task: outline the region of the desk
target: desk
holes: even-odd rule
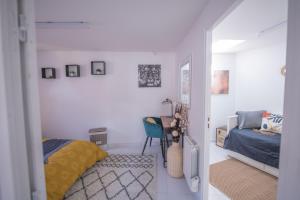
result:
[[[162,124],[164,129],[170,129],[171,127],[171,125],[170,125],[173,119],[173,117],[167,116],[161,116],[160,119],[161,117]]]
[[[173,121],[173,117],[165,116],[161,116],[162,125],[163,127],[163,131],[165,135],[167,146],[168,147],[169,147],[169,143],[167,137],[168,134],[171,134],[171,122]]]

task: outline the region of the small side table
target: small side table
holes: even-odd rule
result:
[[[89,131],[90,141],[96,144],[97,145],[103,145],[107,144],[107,128],[103,127],[99,128],[97,128],[91,129]]]
[[[224,126],[216,128],[216,145],[223,148],[224,147],[224,143],[227,132],[227,126]]]

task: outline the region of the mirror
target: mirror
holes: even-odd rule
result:
[[[191,105],[191,57],[189,57],[180,67],[180,99],[181,103],[186,104],[189,109]]]

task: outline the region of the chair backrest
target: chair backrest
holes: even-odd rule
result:
[[[161,119],[156,117],[150,117],[153,118],[155,120],[156,124],[152,123],[149,123],[147,120],[148,117],[144,117],[146,118],[143,118],[143,122],[146,134],[148,137],[157,138],[162,138],[163,136],[163,131]]]

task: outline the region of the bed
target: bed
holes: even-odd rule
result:
[[[279,158],[280,150],[280,144],[281,136],[280,134],[266,135],[262,134],[250,129],[237,129],[237,116],[232,116],[228,118],[227,129],[227,137],[225,138],[224,147],[228,152],[229,156],[233,157],[239,160],[255,167],[268,173],[278,177]]]
[[[44,160],[44,164],[46,181],[47,200],[60,200],[64,198],[64,195],[68,190],[83,173],[84,172],[98,161],[104,159],[108,154],[93,143],[85,141],[72,140],[54,139],[43,139]]]

